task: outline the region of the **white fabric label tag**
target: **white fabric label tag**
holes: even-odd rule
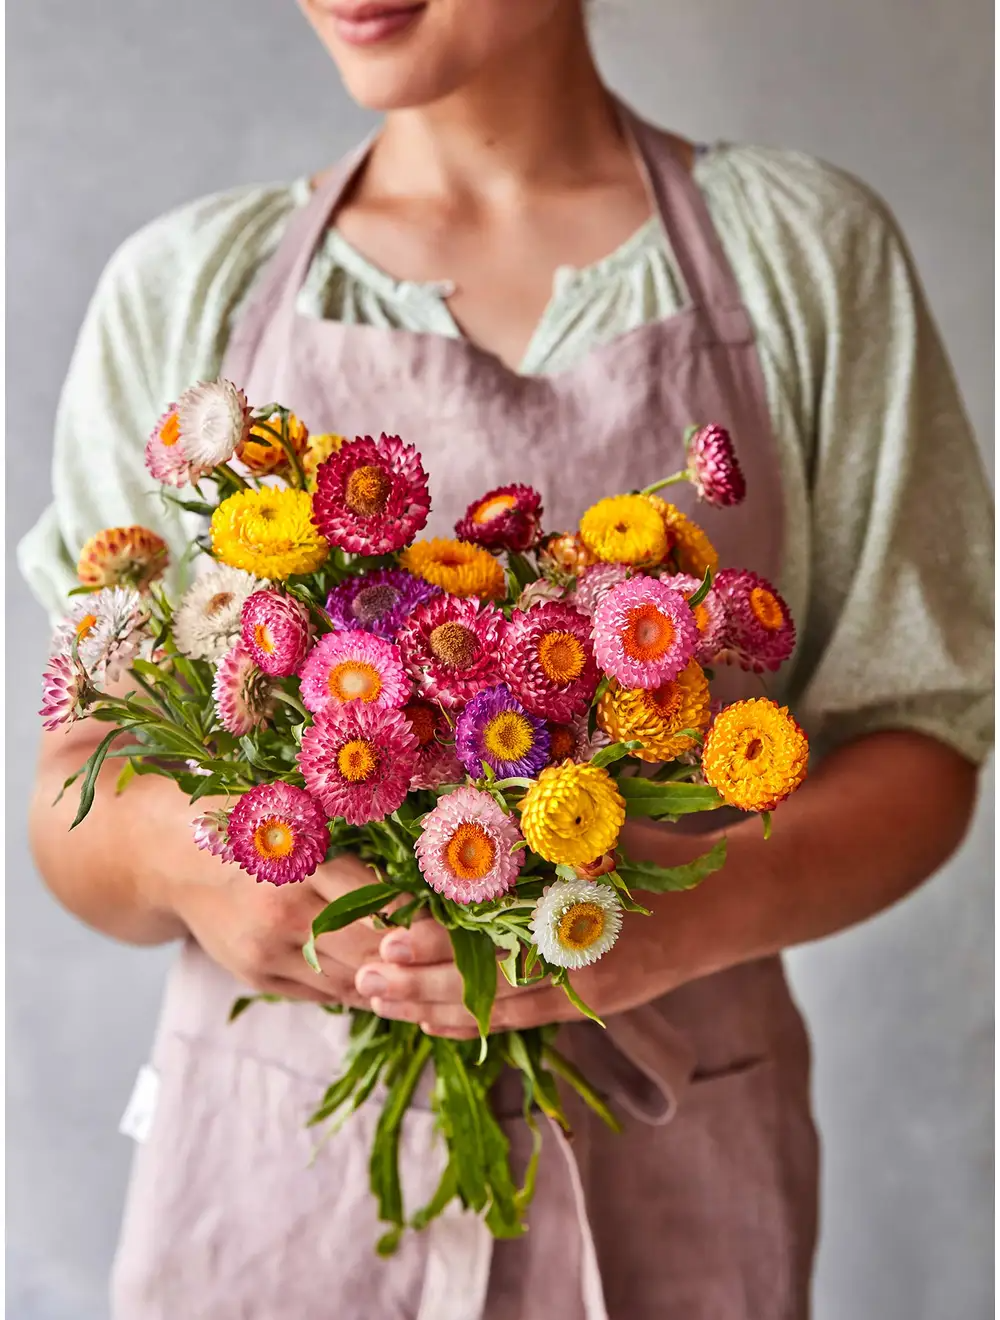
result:
[[[143,1065],[139,1071],[127,1106],[119,1124],[118,1132],[140,1143],[145,1142],[149,1134],[154,1117],[160,1084],[160,1077],[151,1065]]]

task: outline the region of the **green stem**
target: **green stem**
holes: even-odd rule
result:
[[[306,482],[305,474],[298,455],[287,436],[287,420],[283,413],[280,432],[266,422],[255,422],[254,429],[269,434],[278,441],[286,455],[294,477],[293,485],[305,490]]]
[[[226,464],[221,464],[212,469],[212,475],[218,481],[224,484],[230,484],[238,491],[248,491],[252,488],[242,477]]]
[[[690,474],[687,468],[676,473],[646,487],[640,492],[644,495],[650,495],[661,489],[690,479]]]

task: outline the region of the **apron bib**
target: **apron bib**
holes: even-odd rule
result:
[[[745,965],[691,983],[656,1002],[610,1019],[606,1033],[588,1022],[565,1027],[559,1044],[609,1097],[626,1125],[617,1136],[581,1107],[573,1107],[573,1147],[548,1128],[527,1235],[495,1244],[475,1217],[452,1210],[383,1262],[372,1251],[379,1230],[366,1180],[377,1097],[317,1152],[302,1123],[338,1068],[348,1023],[306,1004],[259,1005],[228,1026],[228,1009],[244,989],[189,941],[171,973],[153,1056],[161,1087],[148,1138],[137,1150],[113,1285],[116,1320],[622,1320],[802,1320],[806,1316],[816,1214],[816,1139],[810,1116],[808,1042],[777,957]],[[690,423],[719,422],[736,436],[749,496],[736,510],[697,506],[687,485],[669,494],[713,538],[721,559],[780,581],[784,507],[777,453],[751,324],[700,193],[664,135],[620,105],[621,119],[670,242],[688,297],[683,311],[596,347],[571,369],[540,377],[518,376],[492,355],[461,339],[331,322],[298,314],[297,295],[339,201],[367,155],[367,145],[346,160],[293,219],[230,338],[222,370],[254,400],[280,399],[317,432],[398,434],[419,448],[431,481],[432,513],[425,535],[447,535],[468,504],[489,488],[524,479],[542,492],[547,529],[573,528],[585,507],[603,496],[644,486],[683,466],[682,433]],[[407,1207],[416,1208],[431,1196],[444,1162],[431,1113],[414,1109],[405,1122],[400,1161]],[[531,1142],[522,1118],[501,1116],[516,1160],[526,1161]],[[726,669],[725,699],[758,694],[751,678]]]

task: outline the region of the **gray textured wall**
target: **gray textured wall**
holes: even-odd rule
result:
[[[334,160],[366,126],[289,0],[11,0],[7,8],[9,138],[8,536],[13,544],[45,501],[52,415],[76,329],[102,264],[120,240],[153,215],[185,199],[238,182],[288,177]],[[825,1136],[824,1232],[817,1284],[818,1320],[985,1320],[991,1309],[991,783],[987,783],[971,837],[956,860],[915,898],[867,927],[792,955],[794,977],[818,1046],[817,1101]],[[984,446],[991,435],[991,6],[985,0],[597,0],[597,36],[608,77],[642,112],[696,138],[728,137],[807,149],[859,174],[886,196],[909,236]],[[85,931],[58,910],[33,875],[22,827],[36,738],[35,700],[45,627],[8,557],[8,855],[9,1301],[10,1320],[100,1320],[130,1149],[115,1127],[151,1031],[167,953],[124,949]]]

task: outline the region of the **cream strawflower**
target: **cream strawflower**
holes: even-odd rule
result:
[[[177,402],[176,411],[180,445],[187,459],[192,463],[212,467],[228,462],[238,447],[248,439],[251,423],[250,412],[244,392],[227,380],[221,379],[212,382],[203,382],[185,391]]]
[[[244,602],[266,584],[242,570],[223,564],[210,569],[197,579],[184,595],[173,617],[173,637],[179,651],[186,656],[213,661],[219,661],[241,637],[241,613]]]
[[[572,969],[581,968],[598,960],[615,944],[621,928],[621,906],[615,891],[608,885],[579,879],[567,881],[560,880],[547,887],[536,905],[530,926],[539,953],[550,965]]]

